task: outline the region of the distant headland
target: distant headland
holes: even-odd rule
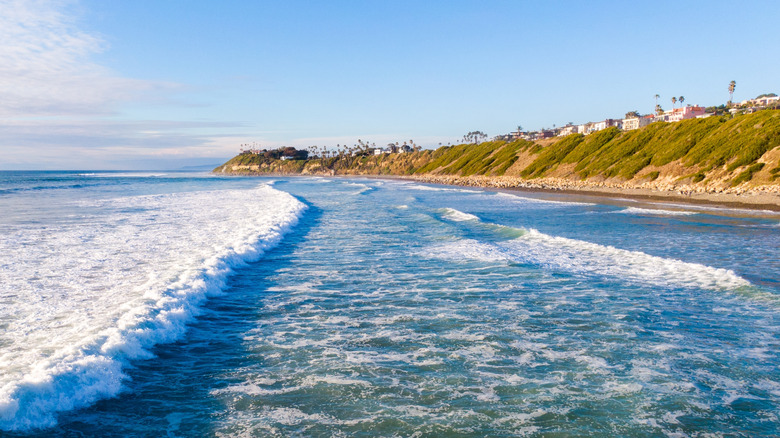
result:
[[[612,125],[589,133],[572,133],[558,137],[529,139],[500,137],[489,141],[480,142],[484,134],[478,131],[467,134],[468,142],[452,146],[442,146],[435,150],[422,150],[413,143],[376,148],[360,140],[358,146],[326,155],[316,151],[302,151],[290,148],[245,151],[215,169],[215,173],[235,175],[350,175],[402,177],[437,183],[515,189],[548,190],[644,197],[660,197],[719,203],[738,203],[753,207],[780,210],[780,109],[762,109],[756,111],[728,112],[703,118],[691,118],[675,122],[661,121],[627,130]]]

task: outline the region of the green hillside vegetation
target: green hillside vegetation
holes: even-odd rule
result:
[[[760,173],[768,183],[780,179],[780,149],[772,151],[780,146],[780,110],[765,110],[751,114],[734,116],[716,116],[673,123],[657,122],[638,130],[626,131],[611,128],[588,135],[572,134],[545,146],[525,140],[506,141],[490,141],[478,144],[463,144],[405,154],[360,155],[283,161],[260,155],[246,154],[240,155],[214,170],[235,173],[248,173],[382,175],[432,174],[462,176],[480,175],[491,176],[505,176],[509,170],[527,179],[554,177],[573,179],[589,179],[594,178],[640,182],[672,177],[679,181],[707,184],[717,179],[735,185],[751,180]]]
[[[518,152],[529,149],[534,147],[534,143],[523,140],[508,142],[501,141],[489,142],[478,144],[465,144],[440,148],[433,152],[432,161],[413,172],[419,174],[433,172],[465,176],[472,175],[504,175],[507,169],[513,165],[518,158]]]
[[[537,159],[522,171],[521,175],[532,178],[544,176],[557,166],[564,163],[576,163],[574,170],[582,179],[597,175],[607,178],[616,177],[629,180],[648,166],[661,167],[677,160],[696,171],[705,173],[724,165],[729,173],[742,166],[751,165],[769,150],[780,145],[780,114],[776,111],[762,111],[754,114],[731,118],[725,117],[711,117],[703,119],[695,119],[674,123],[654,123],[640,130],[622,132],[613,127],[587,136],[572,134],[542,151]],[[753,167],[750,175],[761,169]],[[740,183],[747,176],[740,176]]]

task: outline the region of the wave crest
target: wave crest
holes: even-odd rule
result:
[[[4,346],[0,361],[0,430],[24,430],[54,426],[57,412],[83,407],[118,393],[125,378],[123,369],[131,360],[151,357],[151,348],[180,338],[207,298],[223,289],[228,276],[236,266],[259,259],[265,251],[275,246],[298,221],[306,206],[290,195],[264,185],[250,190],[227,190],[130,197],[92,203],[103,213],[74,224],[66,223],[41,229],[24,229],[0,238],[0,254],[15,254],[14,269],[0,271],[1,295],[19,315],[0,310],[1,318],[11,321],[0,339]]]
[[[618,278],[622,280],[663,286],[700,288],[720,290],[726,289],[731,290],[748,286],[752,284],[730,270],[656,256],[637,251],[631,251],[569,238],[551,236],[532,229],[506,227],[502,225],[484,223],[476,216],[448,208],[443,210],[443,217],[455,222],[473,223],[480,228],[492,227],[496,234],[507,235],[507,229],[516,230],[512,239],[493,242],[481,242],[470,239],[452,242],[429,251],[430,256],[449,258],[465,258],[486,261],[508,261],[539,266],[564,272]]]

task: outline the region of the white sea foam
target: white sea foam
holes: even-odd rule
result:
[[[466,221],[479,221],[479,218],[477,216],[454,209],[450,208],[444,208],[442,211],[445,218],[450,220],[459,222]]]
[[[630,207],[622,210],[615,211],[615,213],[623,214],[644,215],[669,216],[686,216],[698,214],[692,211],[673,210],[655,209],[651,209],[635,207]]]
[[[542,266],[546,268],[579,274],[604,276],[634,282],[665,286],[692,287],[719,290],[727,289],[731,290],[751,285],[750,283],[730,270],[710,267],[704,265],[650,255],[639,251],[631,251],[569,238],[551,236],[532,229],[522,229],[519,237],[511,240],[492,243],[481,242],[468,239],[444,244],[428,250],[427,255],[449,259],[464,258],[485,261],[499,261],[503,260]],[[452,209],[445,209],[445,215],[463,221],[479,221],[478,217]],[[497,224],[497,229],[508,228]]]
[[[639,251],[630,251],[574,239],[550,236],[532,229],[518,239],[500,244],[509,258],[518,262],[535,264],[568,272],[606,276],[631,281],[666,286],[678,286],[714,289],[734,289],[751,285],[748,281],[740,277],[730,270],[710,267],[704,265],[650,255]]]
[[[519,202],[526,204],[531,203],[564,206],[575,206],[596,205],[598,204],[593,203],[574,201],[557,201],[546,199],[544,199],[503,192],[496,192],[493,196]]]
[[[475,190],[456,188],[439,187],[429,186],[417,184],[406,184],[404,188],[412,189],[416,190],[425,191],[448,192],[471,193],[485,193],[481,190]]]
[[[146,178],[166,176],[169,175],[165,173],[143,172],[124,172],[120,173],[108,172],[106,173],[101,173],[81,174],[79,175],[86,176],[102,177],[131,178]]]
[[[425,256],[448,260],[457,260],[468,259],[486,262],[511,262],[511,259],[507,256],[503,250],[495,245],[481,242],[471,239],[466,239],[438,245],[425,250]]]
[[[368,387],[372,386],[369,382],[362,380],[349,378],[338,376],[308,376],[303,380],[303,385],[310,387],[322,383],[330,385],[352,385]]]
[[[80,222],[51,223],[45,226],[33,225],[0,236],[0,321],[6,326],[0,334],[0,430],[24,430],[55,425],[57,412],[82,407],[120,392],[124,378],[123,369],[130,360],[150,357],[153,345],[178,340],[209,294],[219,293],[233,267],[259,258],[264,251],[276,245],[284,233],[296,224],[305,206],[290,195],[264,185],[251,190],[228,190],[131,197],[90,203],[90,212],[98,207],[101,213],[86,217]]]
[[[346,182],[345,185],[358,188],[358,191],[354,194],[361,194],[370,191],[375,189],[365,184],[360,183],[356,183]]]
[[[661,203],[660,205],[689,210],[715,215],[724,215],[729,216],[733,215],[750,217],[751,216],[776,216],[780,215],[780,211],[747,209],[716,206],[711,206],[690,204],[668,203]]]

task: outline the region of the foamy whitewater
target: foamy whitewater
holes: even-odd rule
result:
[[[283,235],[296,223],[305,206],[290,195],[263,185],[254,189],[205,191],[71,201],[73,210],[86,212],[75,217],[50,217],[44,222],[22,223],[6,229],[0,238],[0,254],[4,255],[0,277],[0,294],[3,298],[0,367],[0,428],[14,430],[55,425],[55,412],[82,407],[118,393],[126,376],[122,371],[128,361],[150,357],[153,345],[179,339],[207,297],[223,289],[225,280],[234,267],[259,258],[263,252],[277,244]],[[119,173],[116,178],[133,176]]]
[[[496,193],[394,181],[308,178],[228,178],[177,172],[0,172],[0,436],[566,436],[771,436],[780,434],[780,235],[777,217],[647,205],[616,206],[563,201],[553,195]]]

